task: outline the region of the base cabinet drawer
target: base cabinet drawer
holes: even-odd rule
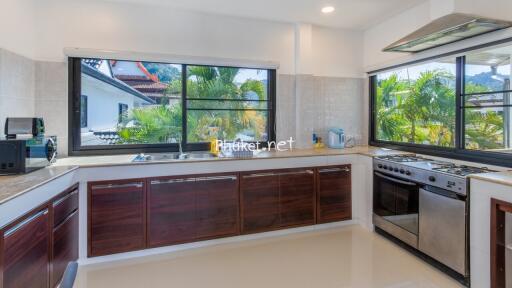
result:
[[[145,189],[144,180],[127,180],[125,181],[99,182],[89,183],[88,196],[88,221],[89,238],[88,253],[89,256],[99,256],[144,249],[146,243],[145,230],[146,220]]]
[[[351,165],[344,165],[342,166],[338,166],[318,168],[317,173],[317,189],[318,193],[317,208],[317,223],[325,223],[346,220],[350,220],[352,216],[351,197]]]
[[[66,218],[63,222],[53,229],[53,242],[50,282],[50,287],[56,287],[60,281],[69,262],[75,261],[78,257],[78,211],[75,211]]]
[[[1,253],[3,256],[3,288],[26,288],[24,287],[44,288],[48,287],[49,279],[49,217],[48,208],[26,216],[18,223],[3,232],[3,245]]]

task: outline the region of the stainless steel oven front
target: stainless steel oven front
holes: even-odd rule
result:
[[[418,248],[418,243],[419,221],[418,215],[419,209],[419,198],[420,184],[377,171],[374,172],[373,211],[373,222],[375,226],[381,229],[406,243],[414,248]]]

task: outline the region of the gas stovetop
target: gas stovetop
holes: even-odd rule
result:
[[[496,172],[485,167],[479,167],[463,165],[459,165],[449,162],[435,160],[414,155],[392,155],[390,156],[380,156],[375,158],[382,160],[403,164],[422,169],[440,172],[457,176],[465,177],[471,174],[477,174],[481,173]]]
[[[462,194],[466,194],[467,186],[466,179],[468,175],[482,173],[495,172],[485,167],[478,167],[462,165],[458,165],[454,163],[436,160],[414,155],[407,154],[403,155],[380,156],[374,158],[374,171],[380,173],[401,178],[407,180],[413,181],[417,183],[435,186]]]

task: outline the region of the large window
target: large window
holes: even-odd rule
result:
[[[437,61],[398,69],[378,74],[375,79],[376,89],[375,103],[376,107],[376,140],[397,142],[451,147],[455,146],[455,115],[456,111],[455,90],[455,57]]]
[[[228,141],[265,142],[274,140],[275,70],[189,65],[98,59],[88,59],[72,58],[70,63],[73,111],[71,127],[73,138],[71,148],[72,153],[113,153],[155,151],[176,151],[180,142],[187,150],[206,150],[211,139],[219,139]],[[87,101],[76,101],[80,95],[87,95]]]
[[[370,144],[392,147],[415,152],[435,154],[441,156],[452,156],[456,158],[507,165],[511,165],[512,154],[512,91],[510,83],[512,79],[512,46],[509,42],[502,41],[464,52],[456,52],[457,56],[436,58],[374,73],[370,78],[371,108],[371,127]]]

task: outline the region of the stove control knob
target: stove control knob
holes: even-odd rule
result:
[[[382,164],[378,164],[378,168],[383,168],[383,165]]]
[[[406,172],[405,170],[405,174],[409,176],[411,175],[411,173],[408,169]]]
[[[399,170],[396,166],[394,169],[394,172],[399,172]]]
[[[399,173],[400,172],[402,174],[406,173],[405,172],[405,170],[404,169],[400,169]]]
[[[384,165],[383,167],[386,171],[388,167],[387,166],[387,165]]]
[[[390,170],[388,171],[393,171],[393,167],[390,166],[388,169]]]
[[[435,182],[436,180],[437,179],[433,176],[429,176],[428,180],[431,182]]]

